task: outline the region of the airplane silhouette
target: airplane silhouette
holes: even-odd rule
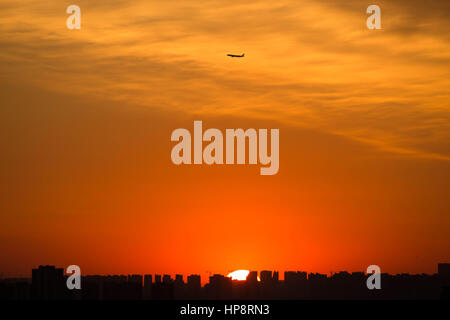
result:
[[[226,55],[233,58],[237,57],[235,58],[241,58],[245,56],[245,53],[241,54],[243,55],[228,54]]]

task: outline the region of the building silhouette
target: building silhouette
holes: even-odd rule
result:
[[[55,268],[54,266],[50,266],[40,266],[36,269],[32,269],[32,278],[31,295],[33,299],[40,300],[54,300],[63,299],[65,296],[65,289],[64,272],[62,268]]]
[[[146,274],[148,275],[144,275],[143,294],[143,299],[147,300],[151,299],[152,295],[152,275],[150,274]]]
[[[186,298],[196,299],[200,299],[201,297],[201,288],[202,290],[201,281],[201,276],[199,275],[191,275],[187,277],[187,286],[186,293],[187,297]]]
[[[32,271],[32,279],[0,279],[0,300],[7,300],[117,300],[161,300],[184,299],[294,299],[340,299],[345,300],[370,299],[450,299],[450,264],[441,262],[438,266],[438,272],[434,274],[381,274],[381,290],[369,290],[366,285],[368,275],[363,272],[352,272],[340,271],[330,275],[300,271],[284,271],[284,279],[280,281],[278,272],[265,270],[260,272],[251,271],[245,281],[232,280],[224,275],[216,274],[209,277],[209,282],[202,286],[200,275],[189,275],[185,283],[183,275],[177,274],[173,280],[170,275],[127,275],[90,275],[82,276],[81,282],[82,290],[69,290],[66,285],[66,279],[63,269],[52,266],[40,266]]]

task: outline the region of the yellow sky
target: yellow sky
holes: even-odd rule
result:
[[[64,263],[72,259],[64,256],[62,244],[55,245],[55,239],[71,239],[66,230],[73,223],[84,231],[69,233],[84,245],[73,246],[82,260],[84,247],[90,242],[109,264],[117,253],[107,253],[108,242],[120,242],[117,256],[127,252],[125,243],[132,232],[134,241],[144,241],[141,247],[162,258],[160,264],[134,254],[135,271],[176,269],[174,259],[164,255],[184,241],[166,235],[177,232],[193,240],[185,245],[182,265],[193,272],[212,261],[210,269],[296,266],[303,263],[312,269],[357,268],[367,262],[366,246],[384,245],[375,255],[393,270],[406,269],[420,259],[420,270],[428,270],[450,253],[448,192],[450,172],[450,5],[448,1],[377,1],[382,11],[382,30],[369,30],[365,27],[367,2],[311,0],[257,1],[191,0],[177,1],[76,1],[82,12],[82,30],[72,31],[65,27],[67,1],[31,1],[3,0],[0,5],[1,164],[1,249],[18,260],[0,263],[0,269],[23,271],[40,260],[27,251],[31,243],[47,247],[40,259]],[[179,127],[192,128],[193,119],[203,120],[204,126],[221,128],[248,127],[280,128],[280,174],[264,182],[255,168],[174,168],[170,161],[170,132]],[[244,236],[262,211],[269,222],[277,220],[279,229],[288,228],[282,237]],[[184,228],[202,225],[212,244],[235,258],[225,258],[222,253],[211,259],[210,247]],[[229,216],[242,218],[241,240],[229,239],[221,223],[232,229]],[[128,271],[123,265],[112,268],[83,260],[92,271]],[[206,184],[212,186],[211,201],[198,197]],[[303,257],[297,259],[290,242],[303,247]],[[246,53],[245,59],[229,59],[226,53]],[[153,222],[174,227],[164,234]],[[319,258],[317,252],[332,244],[336,246]],[[176,193],[186,206],[177,205],[170,196]],[[269,246],[269,255],[257,248],[258,242]],[[255,191],[247,197],[240,196],[246,187]],[[265,224],[257,221],[258,228],[271,232]],[[244,266],[233,261],[249,257]],[[42,237],[31,230],[47,230]],[[204,212],[215,212],[209,221]],[[165,244],[152,247],[148,242]]]
[[[381,2],[383,31],[370,31],[365,26],[365,5],[360,1],[307,1],[182,1],[108,1],[100,5],[85,1],[77,2],[82,10],[82,31],[70,31],[65,28],[65,2],[7,1],[2,4],[2,62],[9,81],[31,81],[39,86],[72,93],[92,94],[153,107],[174,109],[194,113],[247,115],[251,117],[276,119],[296,125],[317,128],[363,141],[390,151],[428,157],[448,159],[449,150],[435,145],[437,138],[443,145],[448,138],[449,61],[450,57],[448,17],[444,14],[449,6],[443,1],[425,5],[420,2],[400,1],[395,4]],[[224,56],[226,52],[247,53],[246,61],[235,61]],[[430,131],[432,140],[425,138]]]

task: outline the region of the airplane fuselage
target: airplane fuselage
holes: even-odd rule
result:
[[[234,58],[241,58],[245,56],[245,54],[239,55],[231,54],[227,54],[227,56]]]

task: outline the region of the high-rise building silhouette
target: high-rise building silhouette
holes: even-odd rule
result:
[[[152,289],[152,275],[148,274],[146,274],[145,276],[144,274],[144,279],[143,294],[143,298],[147,300],[150,299],[151,299],[152,293],[151,295]]]
[[[258,272],[256,271],[250,271],[248,275],[246,280],[248,281],[246,282],[256,283],[258,280]]]
[[[213,276],[210,276],[209,286],[207,288],[207,297],[211,299],[230,299],[231,297],[231,292],[232,286],[231,279],[222,275],[218,274],[214,274]]]
[[[450,276],[450,263],[439,263],[438,266],[438,273],[439,277],[445,281],[447,281],[446,283],[449,284]]]
[[[64,297],[65,289],[64,272],[62,268],[55,268],[54,266],[50,266],[40,266],[36,269],[32,269],[32,298],[40,300],[48,300],[63,299]]]
[[[273,274],[273,280],[274,282],[278,282],[279,280],[279,273],[278,271],[274,271]]]
[[[172,283],[172,280],[170,275],[165,274],[164,276],[163,274],[163,283],[168,284]]]
[[[201,297],[201,279],[200,275],[191,275],[187,277],[187,296],[193,298],[193,299],[197,299]]]
[[[260,279],[263,284],[267,284],[272,282],[272,271],[269,271],[265,270],[260,272]]]
[[[129,298],[134,300],[138,300],[142,299],[143,289],[143,276],[141,275],[128,275],[128,279],[127,288]]]

